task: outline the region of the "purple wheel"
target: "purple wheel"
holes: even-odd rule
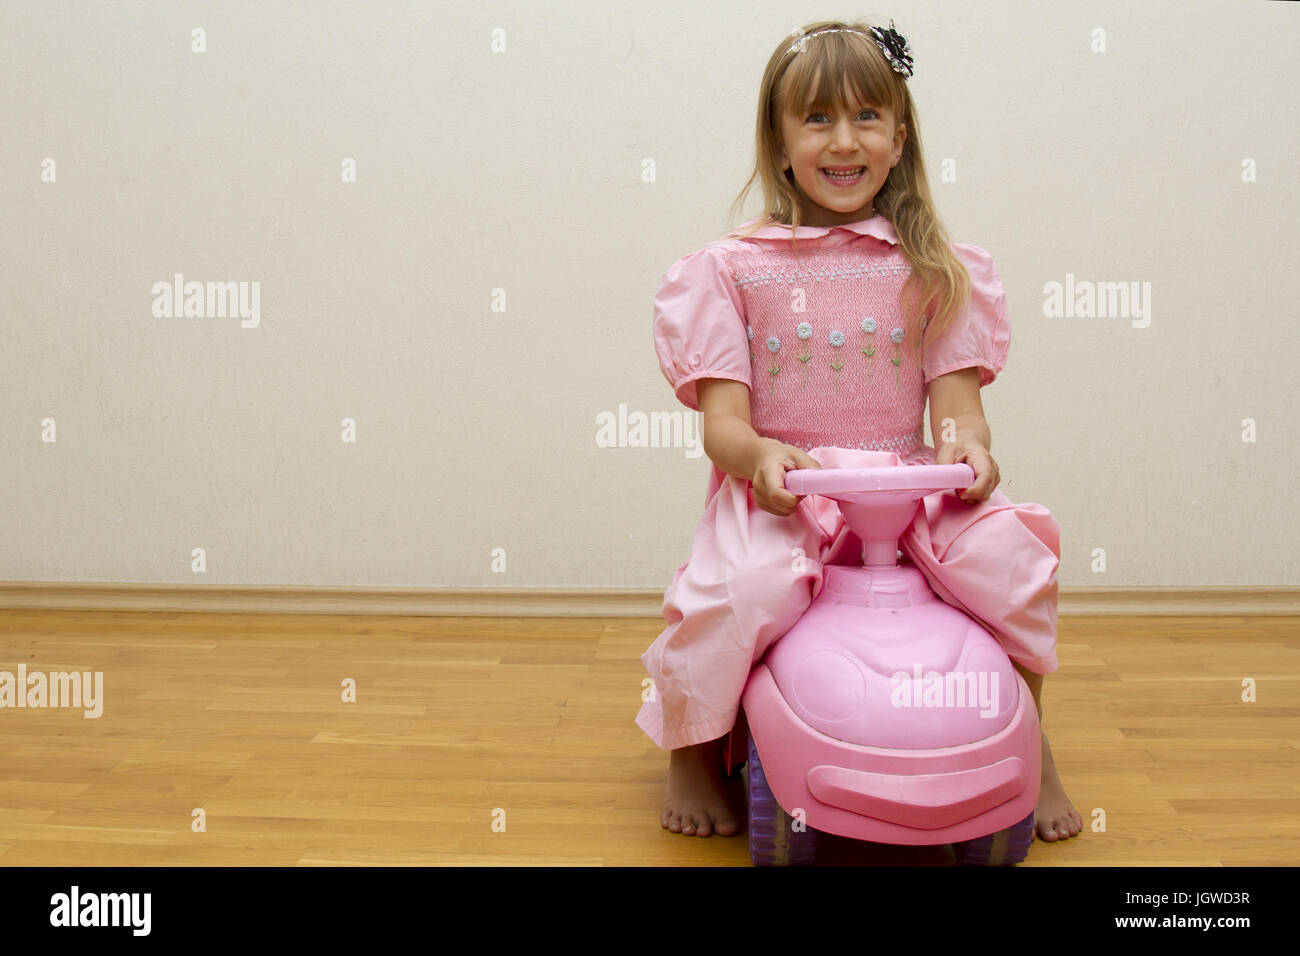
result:
[[[767,783],[752,734],[748,738],[748,835],[752,863],[757,866],[809,865],[815,861],[817,838],[817,831],[800,823],[801,829],[795,830],[796,822],[776,801]]]
[[[1014,825],[998,832],[971,840],[953,844],[954,853],[959,864],[973,866],[997,866],[1018,864],[1025,859],[1034,836],[1034,815],[1032,811],[1025,819]]]

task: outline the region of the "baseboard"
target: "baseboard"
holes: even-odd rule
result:
[[[220,586],[210,587],[124,583],[0,582],[0,609],[109,610],[184,612],[407,615],[419,616],[572,617],[662,617],[662,589],[540,588],[441,588]],[[1058,615],[1300,615],[1300,587],[1173,588],[1135,587],[1131,588],[1061,588],[1058,599]]]

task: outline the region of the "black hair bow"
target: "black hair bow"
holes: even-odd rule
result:
[[[912,59],[908,42],[903,36],[894,29],[894,22],[891,18],[889,30],[874,26],[871,31],[877,45],[889,60],[894,70],[910,78],[913,74]]]

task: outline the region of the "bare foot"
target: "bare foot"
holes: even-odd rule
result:
[[[666,793],[661,818],[661,825],[672,832],[705,837],[715,832],[720,836],[733,836],[739,831],[739,824],[728,803],[721,778],[720,761],[721,738],[671,751]]]
[[[1055,842],[1072,837],[1082,830],[1082,820],[1067,796],[1056,769],[1046,734],[1042,733],[1042,762],[1040,795],[1035,810],[1035,826],[1038,838],[1047,842]]]

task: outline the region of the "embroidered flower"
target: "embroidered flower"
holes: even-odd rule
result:
[[[877,324],[875,319],[871,317],[867,317],[861,320],[860,326],[863,332],[869,336],[877,330]],[[871,359],[877,351],[871,344],[868,338],[867,346],[861,349],[861,352],[867,356],[867,376],[870,381]]]
[[[832,360],[831,365],[835,373],[835,386],[836,394],[838,394],[838,371],[844,367],[840,359],[838,349],[844,345],[845,341],[845,337],[843,331],[835,330],[829,333],[828,339],[830,344],[836,351]]]
[[[807,343],[813,333],[813,329],[810,323],[806,322],[802,322],[798,326],[796,331],[799,339],[804,342],[805,352],[798,355],[798,357],[803,366],[801,378],[801,384],[806,384],[806,377],[807,363],[811,358],[811,351],[810,347]]]
[[[756,357],[755,353],[752,350],[752,344],[755,334],[752,326],[748,325],[746,327],[748,340],[751,344],[751,350],[750,354],[751,360],[751,364],[755,361]]]
[[[767,347],[772,356],[772,365],[768,370],[771,377],[770,382],[770,396],[774,396],[774,386],[775,378],[781,369],[776,364],[776,355],[781,346],[780,339],[774,336],[767,339]]]
[[[895,328],[891,330],[890,337],[891,341],[897,346],[903,342],[905,335],[903,328]],[[895,367],[896,375],[896,385],[899,381],[899,370],[901,363],[901,358],[896,347],[895,355],[891,360]]]

